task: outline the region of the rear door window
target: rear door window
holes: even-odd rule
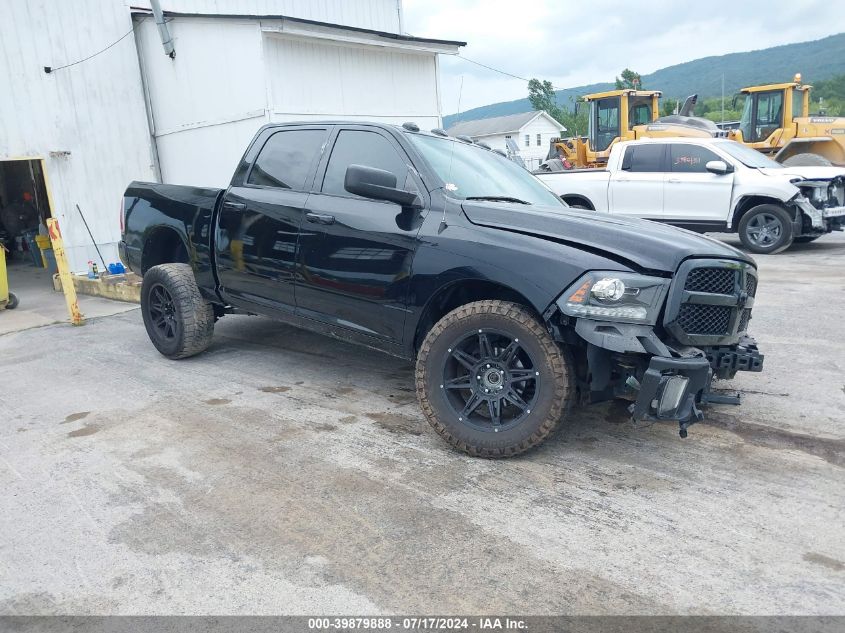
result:
[[[665,171],[663,158],[665,145],[659,144],[644,144],[627,147],[623,159],[622,169],[631,172],[658,172]]]
[[[709,161],[723,160],[710,150],[697,145],[687,144],[672,144],[670,147],[670,168],[672,172],[679,173],[706,173],[705,166]]]
[[[360,130],[341,130],[335,143],[327,166],[322,189],[323,193],[349,196],[353,195],[345,190],[344,183],[347,168],[353,164],[365,166],[389,171],[397,177],[397,186],[401,187],[405,184],[408,174],[408,168],[405,160],[390,141],[379,133]]]
[[[327,135],[327,129],[294,129],[276,132],[266,141],[249,174],[247,184],[296,190],[304,190],[319,158],[321,149]]]

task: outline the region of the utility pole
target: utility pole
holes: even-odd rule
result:
[[[724,126],[725,116],[724,112],[725,108],[725,92],[724,88],[725,84],[724,81],[726,80],[723,72],[721,79],[721,121]]]

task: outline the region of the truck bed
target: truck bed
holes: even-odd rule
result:
[[[157,264],[157,254],[163,260],[172,256],[176,249],[187,249],[188,260],[194,270],[198,284],[204,295],[217,295],[212,263],[212,249],[213,221],[218,202],[224,190],[220,189],[133,181],[129,186],[124,196],[124,242],[120,245],[125,262],[132,271],[141,275],[150,267]],[[154,238],[160,246],[142,258],[144,244]]]

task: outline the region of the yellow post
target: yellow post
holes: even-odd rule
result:
[[[5,245],[0,241],[0,307],[5,307],[9,299],[9,290],[6,265],[5,256]]]
[[[71,325],[82,325],[84,321],[79,309],[73,280],[66,259],[61,235],[58,222],[55,218],[48,218],[47,221],[48,232],[52,245],[70,318]]]

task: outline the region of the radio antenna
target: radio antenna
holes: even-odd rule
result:
[[[448,191],[456,189],[455,185],[451,182],[451,178],[455,144],[458,140],[452,140],[453,145],[450,150],[450,156],[448,178],[444,188]],[[437,232],[440,233],[447,228],[446,215],[446,200],[444,195],[443,206],[443,212],[441,221]],[[457,113],[457,118],[460,120],[462,91],[464,76],[462,73],[459,91]]]

